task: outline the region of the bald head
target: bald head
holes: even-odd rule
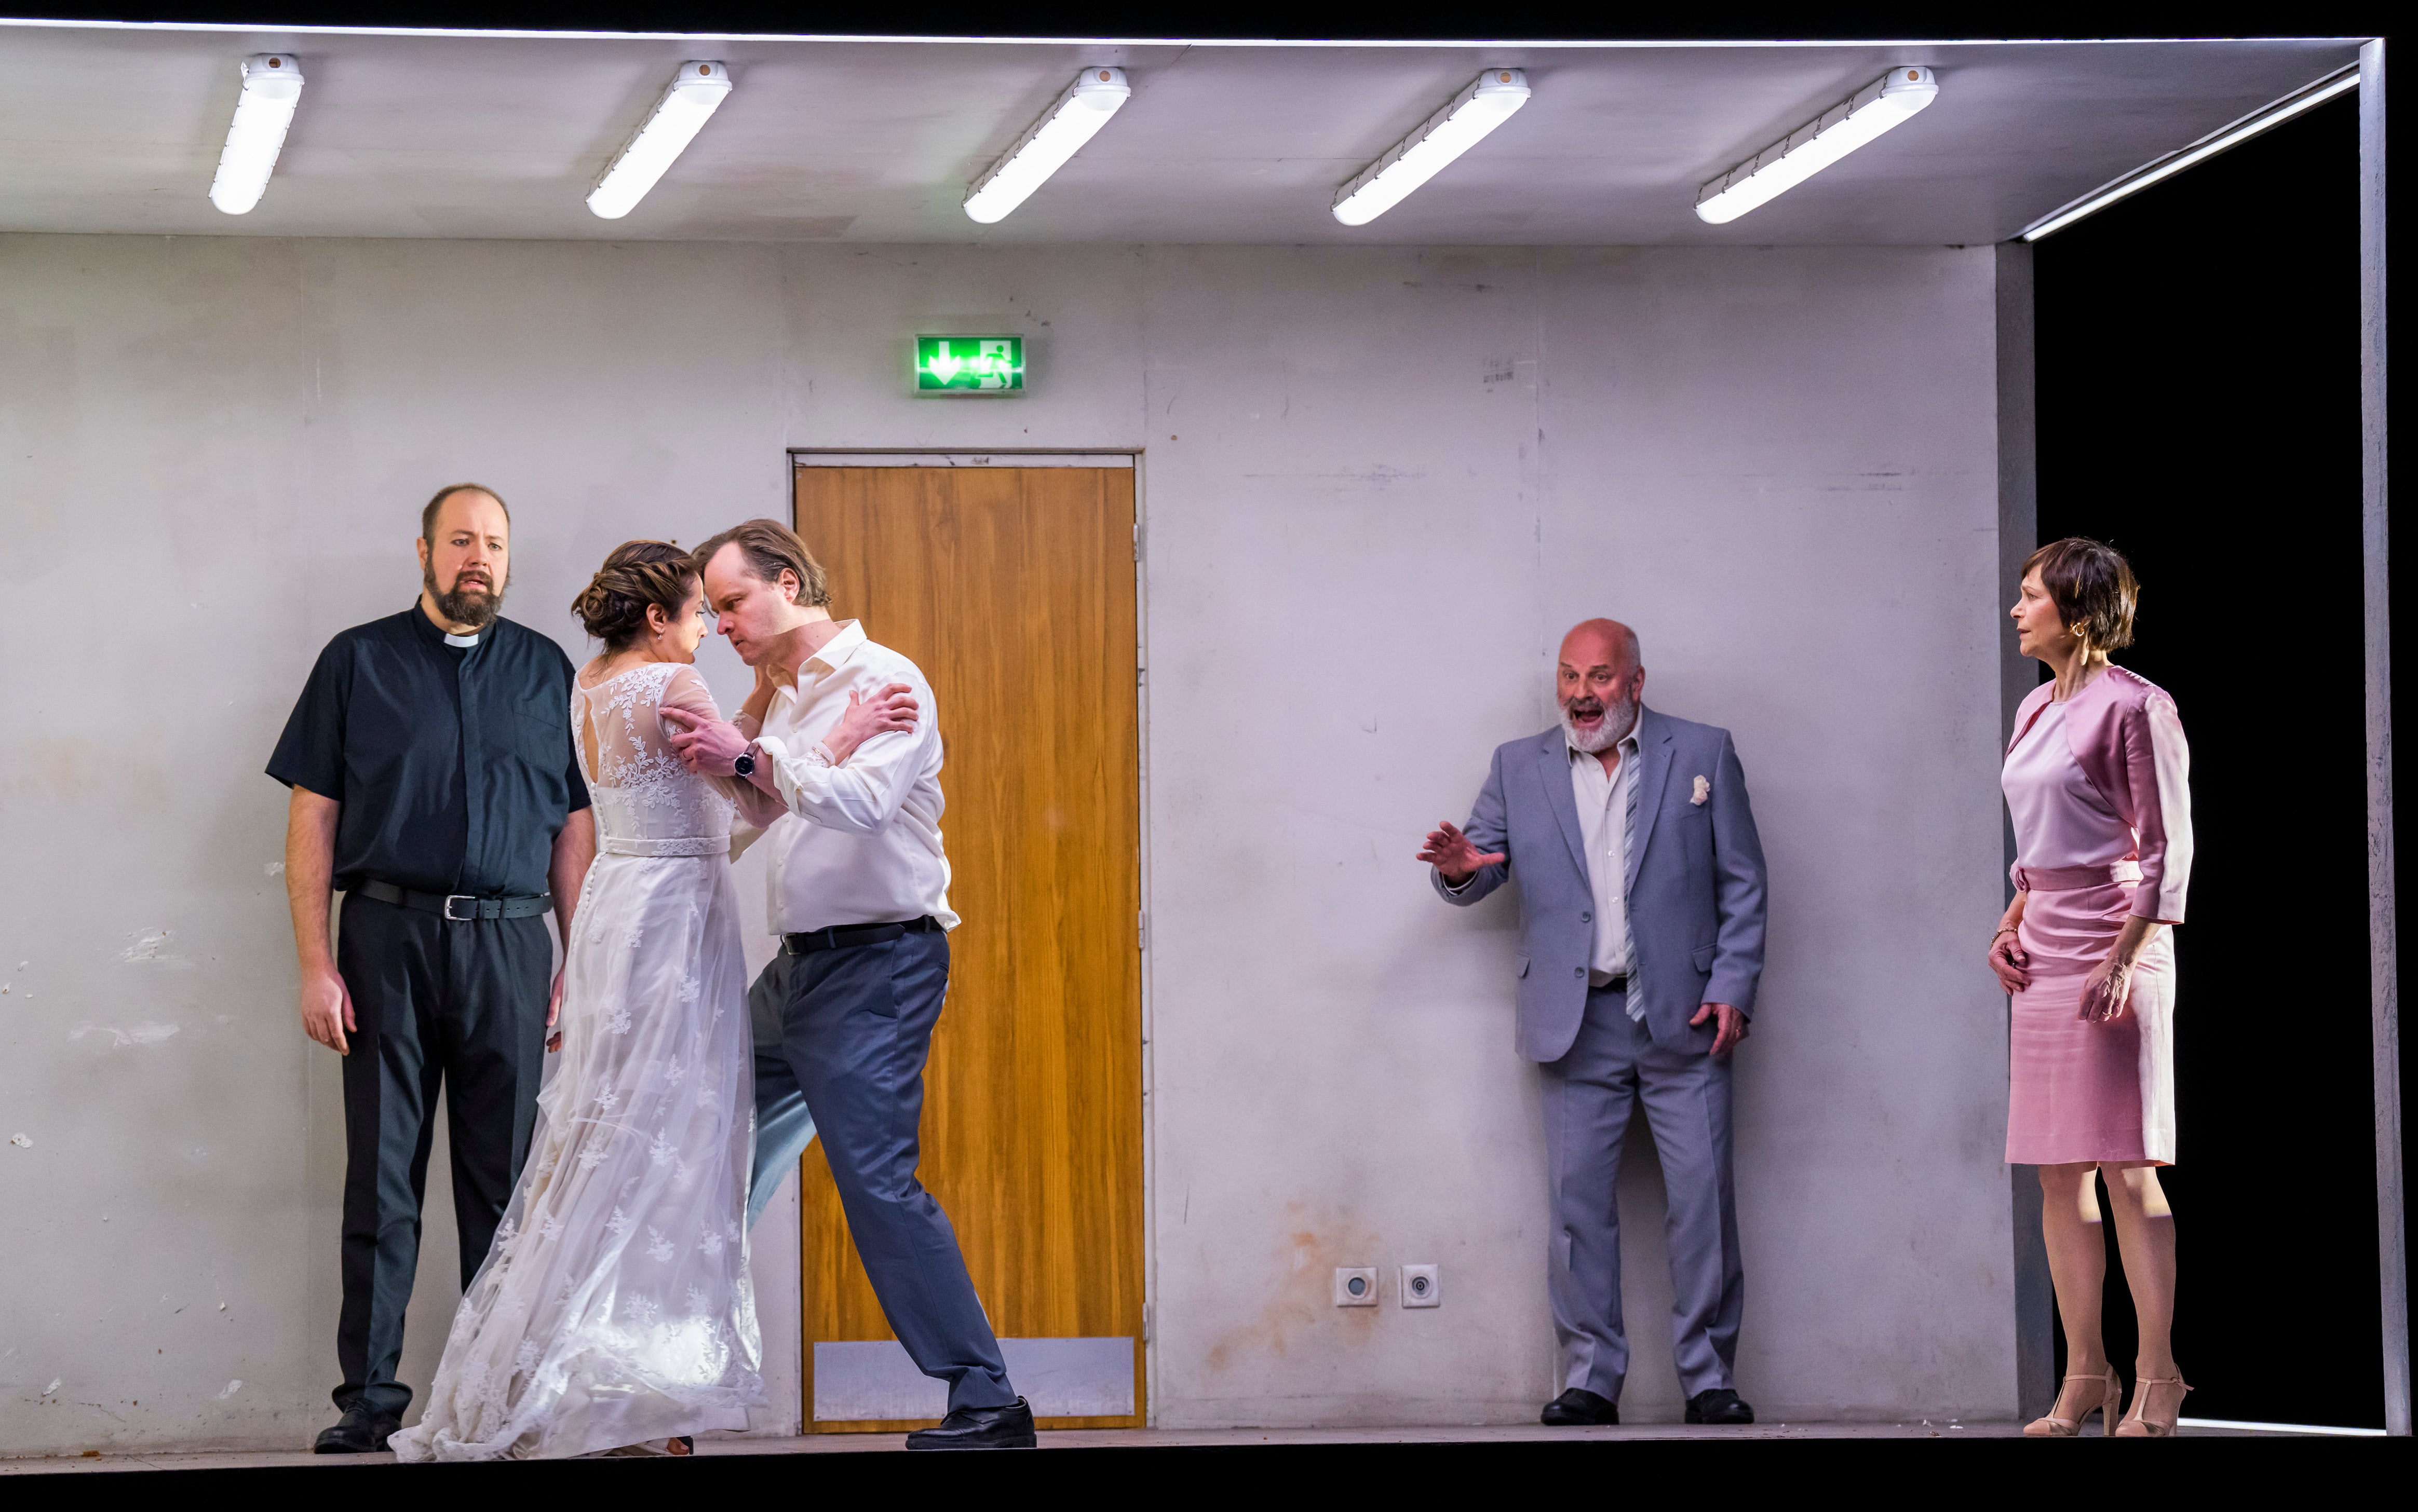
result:
[[[1629,626],[1608,619],[1594,619],[1576,625],[1565,635],[1559,650],[1556,691],[1566,734],[1576,750],[1597,754],[1610,750],[1633,725],[1645,679],[1638,637]]]
[[[1619,673],[1628,673],[1642,665],[1640,644],[1635,632],[1618,620],[1598,618],[1580,622],[1567,633],[1560,647],[1560,662],[1582,668],[1606,663]]]

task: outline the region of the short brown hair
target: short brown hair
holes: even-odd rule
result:
[[[436,491],[422,510],[421,538],[434,545],[434,527],[442,503],[452,495],[465,491],[479,492],[495,500],[510,524],[509,509],[498,494],[484,485],[472,482],[448,484]]]
[[[2040,547],[2025,562],[2018,581],[2038,569],[2043,587],[2066,627],[2080,635],[2089,649],[2109,652],[2131,645],[2139,587],[2126,558],[2108,544],[2085,538],[2066,538]]]
[[[752,573],[766,583],[776,584],[781,572],[787,569],[800,584],[792,602],[806,607],[824,607],[830,603],[827,575],[799,535],[774,520],[758,517],[711,538],[696,548],[692,557],[699,574],[722,546],[735,544],[741,549]]]
[[[660,605],[667,619],[676,619],[698,579],[698,569],[688,551],[666,541],[637,540],[622,543],[611,552],[589,584],[574,600],[571,608],[590,635],[604,642],[608,651],[619,651],[634,644],[648,630],[647,606]]]

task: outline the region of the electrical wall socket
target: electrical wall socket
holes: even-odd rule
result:
[[[1440,1306],[1440,1267],[1434,1263],[1403,1264],[1400,1270],[1400,1305],[1406,1308],[1432,1308]]]
[[[1337,1267],[1334,1272],[1333,1300],[1336,1306],[1375,1306],[1378,1300],[1378,1269],[1372,1267]]]

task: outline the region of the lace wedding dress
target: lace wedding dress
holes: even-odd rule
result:
[[[528,1158],[490,1254],[460,1304],[421,1423],[390,1440],[399,1460],[568,1457],[746,1423],[744,1407],[760,1399],[760,1343],[748,1271],[743,1212],[753,1138],[752,1060],[741,939],[727,857],[733,803],[719,787],[684,771],[666,742],[661,705],[720,717],[699,675],[686,664],[647,663],[574,693],[572,708],[600,833],[568,946],[561,1017],[562,1062],[541,1096]]]

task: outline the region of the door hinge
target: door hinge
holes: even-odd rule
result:
[[[1139,564],[1142,560],[1143,551],[1143,536],[1140,525],[1138,521],[1133,527],[1134,561]]]
[[[1145,953],[1148,949],[1148,923],[1146,911],[1138,913],[1138,948]]]

